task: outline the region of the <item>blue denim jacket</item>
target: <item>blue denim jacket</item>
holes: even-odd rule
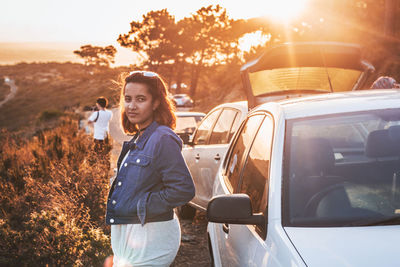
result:
[[[140,223],[143,225],[148,222],[165,221],[173,219],[173,208],[184,204],[191,200],[195,194],[194,183],[181,153],[182,145],[181,139],[168,127],[161,125],[154,121],[143,133],[136,142],[136,146],[130,150],[128,155],[122,167],[118,166],[118,170],[117,176],[112,185],[108,196],[106,216],[106,224],[136,224]],[[129,142],[125,142],[122,149],[118,164],[119,165],[129,149]]]

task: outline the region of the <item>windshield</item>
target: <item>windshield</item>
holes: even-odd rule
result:
[[[331,92],[331,85],[334,92],[347,91],[351,91],[357,82],[362,72],[358,70],[350,69],[323,67],[296,67],[294,68],[282,68],[266,70],[250,73],[249,76],[253,95],[258,96],[270,93],[295,90],[319,90],[322,92]]]
[[[180,133],[187,133],[192,134],[199,123],[203,117],[204,116],[199,116],[195,115],[197,116],[177,116],[176,119],[176,127],[175,132]]]
[[[351,113],[289,121],[285,145],[285,152],[283,192],[284,197],[283,206],[283,224],[287,226],[353,226],[372,225],[384,222],[392,224],[400,224],[400,219],[389,220],[400,216],[400,108],[356,113]]]

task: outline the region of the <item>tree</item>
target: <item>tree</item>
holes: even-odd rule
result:
[[[175,22],[175,18],[168,13],[167,9],[156,11],[151,11],[144,15],[142,22],[137,21],[133,21],[130,23],[131,29],[127,34],[120,34],[117,40],[121,46],[131,48],[133,51],[143,55],[146,60],[145,63],[148,67],[156,70],[159,65],[168,63],[169,61],[174,60],[176,53],[175,38],[177,34],[177,26]]]
[[[104,47],[95,46],[89,45],[85,45],[80,47],[80,50],[75,50],[73,53],[79,56],[85,60],[85,64],[89,66],[89,65],[104,66],[109,66],[110,64],[115,62],[114,60],[116,52],[117,52],[116,48],[111,45]]]
[[[182,23],[183,24],[185,45],[188,50],[186,60],[191,64],[190,85],[190,96],[195,97],[197,86],[202,70],[206,66],[216,65],[226,63],[229,58],[236,55],[238,50],[237,43],[238,38],[231,31],[233,20],[228,17],[225,9],[218,5],[215,6],[211,5],[210,6],[201,8],[189,18],[185,18]]]

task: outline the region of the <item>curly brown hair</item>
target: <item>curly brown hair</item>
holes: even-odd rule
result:
[[[152,97],[152,101],[159,100],[160,103],[154,112],[154,120],[161,125],[169,126],[171,129],[175,129],[176,123],[175,111],[175,107],[173,103],[168,96],[168,91],[164,81],[158,74],[154,72],[144,71],[134,71],[128,74],[127,73],[123,74],[123,85],[121,86],[120,105],[121,124],[123,131],[127,134],[135,134],[138,130],[137,125],[133,124],[129,121],[125,111],[124,98],[126,84],[131,83],[140,83],[146,85]]]

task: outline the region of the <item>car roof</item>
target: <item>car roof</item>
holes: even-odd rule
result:
[[[226,107],[235,108],[241,110],[248,110],[248,102],[246,101],[237,101],[239,102],[234,102],[224,103],[217,106],[212,109],[213,110],[220,108]]]
[[[323,115],[370,110],[396,108],[400,108],[400,90],[392,89],[384,90],[379,89],[375,90],[365,90],[337,93],[331,93],[295,98],[273,102],[264,103],[253,109],[251,113],[261,110],[269,110],[275,112],[283,112],[286,119],[291,119]]]
[[[206,114],[202,112],[185,111],[176,111],[175,114],[178,117],[184,117],[199,116],[203,116],[203,118]]]

